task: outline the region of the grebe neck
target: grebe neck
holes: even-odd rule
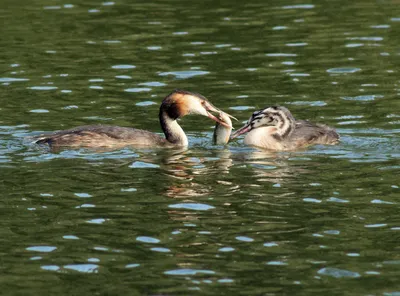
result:
[[[162,129],[165,135],[167,141],[172,144],[179,146],[187,146],[188,144],[188,140],[186,134],[178,123],[176,119],[171,118],[166,111],[160,108],[159,118]]]
[[[281,138],[285,138],[289,136],[295,129],[295,121],[294,117],[290,114],[286,114],[283,112],[279,112],[277,115],[278,119],[278,123],[276,126],[276,134],[278,134]]]

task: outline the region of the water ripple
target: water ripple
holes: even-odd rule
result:
[[[344,203],[348,203],[349,201],[347,200],[334,197],[330,197],[327,201],[332,202]]]
[[[347,39],[352,40],[370,41],[382,41],[383,39],[383,37],[351,37]]]
[[[344,46],[350,48],[361,47],[365,45],[362,43],[350,43],[348,44],[347,44]]]
[[[64,235],[63,238],[66,239],[73,240],[77,240],[80,238],[74,235]]]
[[[32,109],[34,110],[30,110],[29,112],[36,113],[46,113],[51,112],[49,110],[45,109]]]
[[[185,209],[193,210],[204,211],[216,208],[214,207],[206,204],[194,203],[178,203],[180,204],[175,204],[169,205],[170,208]]]
[[[223,247],[217,250],[220,252],[231,252],[235,250],[234,248],[230,247]]]
[[[43,9],[48,10],[56,10],[61,9],[61,6],[57,6],[59,5],[55,6],[44,6]]]
[[[86,223],[95,224],[102,224],[106,222],[106,219],[102,218],[97,218],[99,219],[93,219],[86,221]]]
[[[7,77],[3,77],[1,78],[0,76],[0,82],[16,82],[25,81],[29,81],[29,79],[25,78],[21,78]]]
[[[133,162],[130,166],[129,164],[129,168],[159,168],[160,166],[155,164],[138,161]]]
[[[293,47],[307,46],[309,44],[305,42],[298,42],[296,43],[287,43],[286,46]]]
[[[134,105],[138,106],[148,106],[155,105],[158,103],[151,101],[142,101],[144,102],[139,102]]]
[[[205,270],[187,269],[175,269],[177,270],[173,270],[165,271],[164,274],[171,275],[189,275],[206,274],[215,274],[215,272],[211,270]]]
[[[123,90],[126,92],[131,92],[135,93],[142,92],[148,92],[152,90],[151,88],[130,88]]]
[[[288,5],[281,7],[284,9],[312,9],[316,6],[312,4],[298,4],[296,5]]]
[[[41,252],[45,252],[48,253],[53,251],[57,249],[57,247],[51,246],[34,246],[26,248],[26,250],[31,251]]]
[[[379,98],[383,98],[383,95],[360,95],[358,96],[352,97],[348,96],[344,97],[341,97],[341,99],[351,101],[372,101]]]
[[[342,269],[326,267],[319,270],[318,269],[318,274],[323,275],[330,276],[336,278],[356,278],[360,277],[360,274],[359,273],[346,270]]]
[[[136,240],[141,242],[155,244],[160,242],[160,240],[158,239],[146,236],[140,236],[136,238]]]
[[[233,107],[229,107],[229,109],[239,111],[243,111],[253,109],[255,109],[255,107],[251,106],[235,106]]]
[[[279,246],[277,243],[273,242],[266,242],[268,243],[264,243],[263,246],[268,247],[272,247]]]
[[[161,76],[169,76],[171,75],[178,79],[184,79],[191,78],[196,76],[209,74],[211,72],[205,71],[172,71],[170,72],[163,72],[158,75]]]
[[[303,198],[303,201],[307,202],[316,203],[321,203],[322,201],[318,199],[312,198]]]
[[[63,266],[65,267],[63,268],[68,269],[84,273],[97,273],[98,271],[99,266],[95,264],[71,264]]]
[[[327,70],[328,73],[337,74],[343,74],[354,73],[362,70],[359,68],[344,67],[342,68],[332,68]]]
[[[112,68],[115,69],[133,69],[137,67],[134,65],[129,65],[125,64],[127,65],[113,65]]]
[[[151,81],[153,82],[149,82],[139,83],[139,85],[150,86],[157,87],[166,86],[166,84],[164,83],[159,82],[155,81]]]
[[[60,270],[60,267],[56,265],[43,265],[42,264],[41,269],[49,271],[56,271]]]
[[[284,30],[288,28],[287,26],[276,26],[271,29],[273,30]]]
[[[326,106],[327,104],[326,102],[322,101],[295,101],[293,102],[285,102],[285,104],[288,104],[302,106]]]
[[[370,224],[364,225],[364,227],[369,228],[376,228],[385,227],[388,225],[384,223],[379,223],[377,224]]]
[[[297,54],[287,53],[270,53],[266,54],[266,56],[273,57],[293,57],[297,56]]]
[[[172,251],[171,250],[167,248],[158,247],[156,248],[151,248],[150,250],[152,251],[164,253],[168,253]]]
[[[132,263],[134,264],[129,264],[125,265],[125,268],[135,268],[140,266],[140,264]]]
[[[52,86],[33,86],[31,87],[27,87],[27,89],[38,90],[42,91],[53,90],[58,89],[58,87]]]
[[[270,265],[283,266],[288,265],[288,263],[281,261],[270,261],[265,264]]]
[[[99,89],[97,90],[105,89],[101,86],[89,86],[90,89]]]
[[[254,240],[254,239],[249,237],[243,236],[239,236],[235,237],[235,239],[240,241],[247,242],[253,242]]]
[[[115,78],[120,79],[132,79],[132,77],[128,75],[118,75],[116,76],[115,77]]]

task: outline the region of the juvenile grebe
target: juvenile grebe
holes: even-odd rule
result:
[[[228,118],[233,116],[231,116],[223,112],[219,112],[218,119],[222,122],[226,124],[227,125],[224,125],[219,122],[216,123],[213,136],[213,143],[216,145],[224,145],[228,143],[229,141],[232,129],[232,122],[230,118]],[[237,120],[236,118],[233,119]]]
[[[232,135],[231,138],[232,140],[240,135],[248,132],[244,140],[245,144],[277,151],[294,150],[316,144],[322,144],[333,145],[338,143],[340,137],[334,129],[325,125],[316,124],[303,120],[296,120],[287,108],[280,106],[268,107],[262,110],[254,112],[246,124]]]
[[[164,138],[154,133],[147,131],[133,128],[104,125],[96,125],[82,126],[71,129],[56,132],[49,135],[41,135],[36,139],[36,143],[41,144],[47,144],[51,147],[112,147],[137,146],[167,147],[180,146],[188,146],[188,140],[186,135],[178,123],[177,119],[186,115],[195,114],[206,116],[223,125],[229,126],[209,112],[221,112],[218,108],[214,107],[206,98],[199,94],[194,93],[182,90],[176,90],[164,98],[160,107],[159,116],[160,123],[166,138]]]

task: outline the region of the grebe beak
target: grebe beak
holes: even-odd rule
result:
[[[241,135],[242,134],[246,133],[250,131],[252,129],[251,124],[248,124],[247,122],[247,124],[233,133],[230,137],[231,140]]]
[[[233,128],[225,122],[221,120],[209,112],[214,112],[218,113],[222,112],[224,111],[222,111],[214,106],[210,103],[205,101],[203,105],[206,111],[208,117],[213,120],[224,126],[228,128]],[[231,117],[237,120],[237,119],[230,115],[224,112],[224,113],[230,117]]]

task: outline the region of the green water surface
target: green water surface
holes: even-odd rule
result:
[[[242,1],[145,1],[7,0],[0,3],[0,16],[2,23],[0,62],[0,186],[1,190],[0,281],[1,295],[396,295],[400,294],[400,181],[400,86],[400,5],[399,1],[327,0],[303,2],[294,0]],[[98,123],[135,127],[160,132],[157,115],[160,101],[176,87],[201,93],[217,106],[238,118],[236,129],[256,110],[274,104],[285,105],[299,118],[335,126],[342,137],[338,146],[316,146],[304,151],[285,153],[274,153],[246,147],[241,138],[227,147],[212,146],[213,122],[205,117],[189,116],[179,121],[189,137],[189,149],[123,149],[115,151],[66,150],[54,153],[32,144],[31,137],[39,133]]]

